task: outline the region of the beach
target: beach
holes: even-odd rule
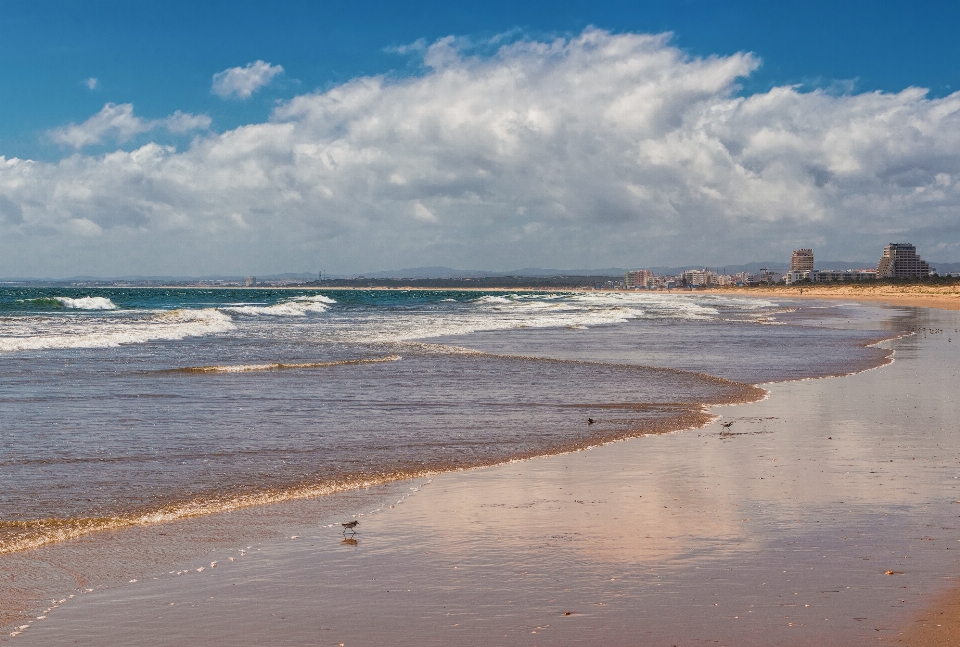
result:
[[[945,644],[942,633],[957,628],[955,585],[960,558],[956,520],[959,404],[956,395],[960,319],[950,311],[866,306],[896,324],[902,336],[879,343],[873,368],[850,375],[763,383],[768,396],[750,403],[713,406],[708,424],[481,468],[441,471],[355,491],[110,532],[46,546],[17,556],[23,574],[43,568],[78,573],[75,584],[63,577],[63,592],[2,639],[25,645],[171,645],[200,639],[210,645],[277,644],[583,644],[692,645]],[[82,561],[83,547],[106,539],[111,559]],[[474,345],[488,352],[508,344],[493,334],[476,336]],[[534,356],[553,347],[549,334],[544,349],[516,336]],[[342,532],[339,522],[359,519],[356,535]],[[571,345],[602,360],[602,346]]]
[[[960,289],[957,285],[945,286],[921,285],[870,285],[870,281],[861,284],[853,283],[792,286],[729,288],[710,288],[711,292],[734,295],[749,295],[798,299],[815,299],[848,300],[918,307],[926,307],[951,310],[960,309]]]

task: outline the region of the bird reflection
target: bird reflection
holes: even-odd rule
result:
[[[359,542],[358,541],[358,540],[352,537],[345,537],[342,541],[341,543],[344,544],[352,546],[357,546]]]

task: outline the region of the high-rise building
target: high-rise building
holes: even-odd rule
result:
[[[689,286],[698,287],[708,285],[714,285],[718,283],[717,274],[705,268],[703,269],[693,269],[685,271],[680,275],[681,280],[684,285]]]
[[[814,268],[814,255],[812,249],[799,249],[794,251],[791,258],[790,269],[791,272],[795,272],[812,271]]]
[[[653,273],[649,270],[638,270],[636,271],[628,271],[625,275],[625,287],[649,287],[653,280]]]
[[[886,246],[877,267],[877,278],[916,278],[928,276],[932,273],[930,266],[917,255],[915,246],[911,244],[899,243],[892,243]]]

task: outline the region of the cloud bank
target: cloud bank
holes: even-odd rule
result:
[[[203,115],[193,115],[177,111],[172,115],[162,120],[145,120],[133,114],[133,104],[119,104],[107,103],[99,112],[79,125],[74,124],[49,132],[51,139],[57,143],[79,149],[85,146],[100,144],[109,138],[122,143],[128,141],[135,136],[159,128],[164,128],[174,133],[182,133],[191,131],[208,129],[211,123],[210,117]]]
[[[275,66],[260,60],[243,67],[233,67],[213,75],[212,92],[223,98],[236,97],[243,99],[249,98],[255,91],[268,84],[276,76],[285,70],[280,64]]]
[[[785,87],[741,97],[738,83],[760,64],[750,53],[694,59],[669,44],[669,35],[614,34],[592,28],[571,39],[517,42],[485,57],[473,56],[450,37],[424,49],[425,74],[407,79],[366,77],[280,104],[266,122],[199,137],[184,152],[155,144],[95,157],[75,154],[55,164],[0,158],[0,275],[251,272],[319,270],[349,272],[422,265],[507,269],[526,266],[587,267],[734,263],[787,258],[792,248],[814,246],[819,258],[876,258],[888,242],[914,242],[926,258],[951,260],[960,256],[960,93],[930,100],[922,89],[837,96]],[[110,105],[86,123],[61,130],[62,141],[77,148],[109,132],[120,141],[144,130],[128,105]]]

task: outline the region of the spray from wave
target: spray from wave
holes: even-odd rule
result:
[[[114,310],[118,308],[109,298],[101,297],[89,297],[73,298],[67,297],[55,296],[52,298],[65,307],[73,309],[92,310]]]

